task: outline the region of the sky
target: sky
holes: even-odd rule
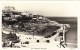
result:
[[[79,7],[78,9],[79,3],[78,2],[70,1],[58,1],[46,2],[42,1],[44,2],[30,2],[26,1],[28,2],[25,1],[23,2],[4,2],[2,5],[3,9],[5,6],[13,6],[18,10],[22,10],[23,11],[24,10],[29,12],[33,14],[39,14],[45,16],[68,16],[71,17],[69,16],[76,17],[77,17],[78,13],[78,11]]]

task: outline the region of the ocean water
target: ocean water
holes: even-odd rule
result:
[[[74,43],[77,44],[77,17],[47,17],[48,19],[56,21],[60,23],[66,24],[70,24],[71,28],[69,30],[66,34],[66,42],[70,43]]]

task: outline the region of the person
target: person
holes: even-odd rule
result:
[[[56,45],[61,48],[61,47],[65,48],[66,47],[64,43],[63,38],[64,37],[60,36],[60,41],[59,45]]]
[[[5,40],[2,45],[2,47],[6,47],[6,45]]]
[[[37,44],[38,43],[41,41],[37,40]]]
[[[9,45],[12,49],[12,41],[9,41]]]

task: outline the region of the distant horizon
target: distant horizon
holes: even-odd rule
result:
[[[77,16],[43,16],[46,17],[65,17],[74,18],[72,17],[77,18]]]

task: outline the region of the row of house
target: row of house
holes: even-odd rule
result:
[[[8,17],[12,18],[23,17],[30,17],[34,20],[40,20],[45,19],[42,15],[34,14],[30,13],[26,11],[19,11],[14,8],[15,7],[10,7],[9,6],[5,7],[5,8],[2,12],[2,16],[5,17],[9,18]]]

